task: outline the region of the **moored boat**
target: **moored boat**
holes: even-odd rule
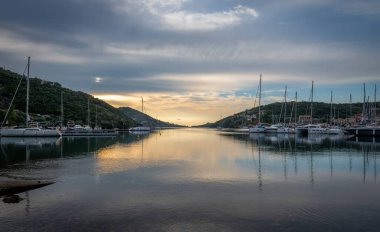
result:
[[[28,123],[30,123],[29,110],[29,86],[30,64],[30,57],[28,57],[26,83],[27,90],[26,91],[26,100],[25,123],[25,127],[3,128],[3,126],[0,130],[0,136],[3,137],[60,137],[61,133],[58,129],[46,128],[39,127],[38,124],[33,125]],[[7,116],[10,111],[14,98],[13,99],[3,121],[2,126],[6,120]],[[14,96],[17,96],[16,95],[18,88],[17,88]],[[19,85],[19,87],[22,80],[21,78]]]

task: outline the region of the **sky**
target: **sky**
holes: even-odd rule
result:
[[[264,104],[283,100],[285,84],[288,90],[288,100],[293,100],[297,90],[299,100],[309,100],[312,79],[315,84],[314,100],[328,102],[332,90],[334,102],[349,102],[350,93],[355,103],[363,100],[363,82],[366,82],[368,96],[373,100],[375,84],[380,88],[380,0],[272,0],[64,0],[2,0],[0,10],[0,66],[22,74],[28,56],[32,56],[32,75],[51,81],[56,81],[69,88],[89,93],[117,107],[124,106],[141,109],[141,98],[144,97],[144,112],[161,120],[184,125],[196,125],[211,122],[254,106],[260,73],[263,79],[262,100]]]

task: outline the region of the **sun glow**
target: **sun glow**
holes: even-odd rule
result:
[[[249,96],[240,96],[230,95],[221,97],[219,93],[213,92],[206,92],[202,93],[185,93],[181,94],[175,93],[134,93],[134,95],[113,94],[99,93],[92,93],[95,97],[105,101],[116,107],[124,107],[128,106],[137,110],[141,110],[141,95],[144,99],[144,113],[160,120],[182,125],[187,125],[191,126],[203,124],[209,122],[213,122],[221,118],[249,108],[253,107],[253,99]]]

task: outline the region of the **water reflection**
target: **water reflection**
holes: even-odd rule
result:
[[[263,188],[265,181],[293,180],[308,180],[311,184],[315,184],[316,180],[322,180],[328,177],[332,178],[336,175],[343,176],[350,173],[355,173],[356,178],[360,170],[363,182],[369,179],[377,181],[377,156],[380,149],[380,144],[376,142],[347,141],[338,136],[322,136],[298,137],[294,135],[277,135],[218,133],[214,131],[196,130],[171,130],[160,133],[143,133],[123,134],[117,137],[111,137],[101,138],[97,137],[67,138],[1,138],[0,165],[4,167],[17,163],[28,163],[33,160],[38,160],[89,156],[93,162],[95,175],[108,173],[123,172],[146,166],[162,166],[180,167],[175,170],[175,175],[164,170],[160,176],[166,180],[231,181],[235,180],[244,181],[256,180],[259,188]]]
[[[102,149],[117,143],[127,144],[140,139],[144,135],[130,134],[126,133],[116,137],[76,137],[52,138],[16,138],[6,137],[0,138],[0,168],[19,163],[28,163],[33,160],[40,160],[73,157],[93,154]]]
[[[22,211],[14,206],[2,205],[0,229],[9,230],[23,228],[46,231],[59,228],[63,231],[81,230],[96,231],[148,231],[152,230],[165,231],[296,231],[377,231],[380,205],[377,200],[380,188],[377,182],[377,162],[380,146],[376,141],[349,141],[336,137],[317,136],[304,138],[291,135],[272,136],[226,133],[220,133],[212,130],[190,129],[164,130],[160,133],[140,134],[125,134],[112,138],[67,138],[51,141],[1,141],[1,165],[7,169],[32,175],[36,171],[45,176],[51,172],[58,172],[56,184],[29,192],[27,198],[27,207]],[[35,162],[43,164],[40,169],[28,169]],[[44,222],[42,230],[40,221]]]

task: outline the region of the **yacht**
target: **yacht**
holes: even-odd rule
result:
[[[342,135],[345,134],[345,130],[344,130],[341,128],[337,126],[331,126],[333,127],[326,128],[326,134],[338,135]]]
[[[0,131],[0,136],[3,137],[60,137],[61,133],[58,129],[54,128],[53,129],[49,128],[43,128],[39,126],[37,125],[39,124],[33,125],[29,122],[29,86],[30,64],[30,57],[28,57],[27,71],[26,82],[27,80],[26,102],[25,123],[25,127],[1,128]],[[4,122],[5,122],[11,108],[14,98],[13,99],[7,112],[4,118],[4,120],[1,126],[3,126]],[[16,96],[18,88],[17,88],[14,96]],[[22,80],[21,78],[20,83]]]
[[[321,127],[321,125],[317,124],[308,124],[296,128],[295,132],[298,134],[304,135],[315,134],[322,134],[326,133],[326,128]]]
[[[141,131],[151,131],[151,128],[146,126],[140,125],[136,125],[138,126],[132,127],[128,130],[130,131],[134,131],[132,132]]]
[[[279,128],[282,127],[282,124],[274,124],[270,126],[266,128],[265,127],[265,132],[268,133],[277,133]]]
[[[251,133],[265,133],[268,127],[269,129],[270,125],[266,123],[259,123],[255,126],[250,128],[249,131]]]

